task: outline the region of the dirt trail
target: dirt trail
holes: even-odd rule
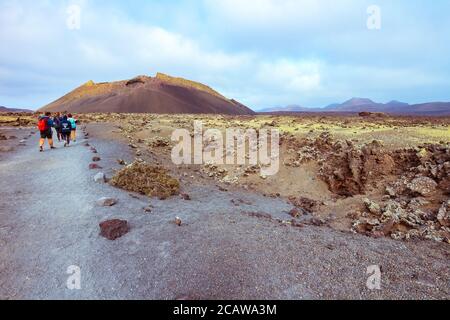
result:
[[[98,170],[88,170],[93,155],[82,140],[66,149],[57,143],[58,150],[37,153],[37,136],[33,135],[24,147],[0,160],[0,299],[124,299],[128,298],[159,299],[173,299],[184,297],[195,299],[312,299],[316,298],[379,299],[450,298],[450,273],[448,245],[431,242],[406,243],[387,239],[376,239],[335,231],[326,227],[307,226],[299,228],[283,225],[273,220],[254,216],[248,213],[256,212],[269,214],[278,219],[289,220],[288,212],[291,208],[285,201],[247,192],[220,192],[216,186],[195,186],[183,185],[183,191],[191,195],[191,202],[175,197],[162,201],[141,196],[133,197],[128,193],[104,184],[96,184],[92,178]],[[92,125],[87,127],[92,136],[88,142],[97,148],[105,173],[111,175],[111,168],[117,167],[116,158],[132,160],[127,145],[103,137],[110,128],[104,125]],[[100,237],[98,223],[109,218],[127,219],[131,226],[130,232],[114,242]],[[372,292],[366,288],[366,268],[371,265],[380,265],[382,269],[382,290]],[[81,268],[81,290],[66,289],[67,267],[75,264]],[[110,208],[96,207],[95,201],[104,196],[119,198],[118,204]],[[181,217],[184,226],[179,227],[171,222],[177,216]],[[152,204],[152,213],[147,213],[142,209]]]

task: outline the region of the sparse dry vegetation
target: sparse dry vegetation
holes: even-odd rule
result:
[[[179,193],[180,182],[167,174],[167,170],[162,168],[139,162],[134,162],[117,172],[113,177],[110,182],[113,186],[119,187],[128,191],[144,194],[150,197],[159,197],[160,199],[164,199]]]

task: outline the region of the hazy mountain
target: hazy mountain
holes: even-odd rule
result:
[[[309,109],[298,105],[288,105],[290,106],[282,107],[278,107],[268,108],[260,110],[260,112],[301,112],[306,111]]]
[[[344,107],[349,107],[349,108],[353,107],[357,107],[367,105],[371,105],[376,104],[376,103],[369,99],[365,98],[353,98],[347,101],[346,101],[339,106]]]
[[[332,103],[334,104],[331,104],[327,106],[324,108],[322,109],[328,110],[332,110],[339,106],[341,104],[337,103]]]
[[[402,102],[394,100],[391,101],[386,104],[386,106],[393,107],[406,107],[410,105],[407,103]]]
[[[27,109],[11,108],[6,107],[2,106],[0,106],[0,112],[4,113],[5,112],[25,112],[30,113],[34,112],[34,111]]]
[[[141,113],[152,113],[167,114],[182,113],[201,114],[199,113],[242,115],[255,114],[252,110],[237,101],[228,99],[206,85],[181,78],[176,78],[158,72],[157,77],[139,76],[130,80],[100,83],[88,82],[40,109],[42,111],[63,111],[83,113],[100,112]]]
[[[302,110],[290,111],[292,110],[285,110],[282,108],[274,108],[269,112],[287,112],[285,111],[294,112],[350,112],[354,113],[363,112],[380,112],[394,114],[417,115],[450,115],[450,102],[434,102],[411,105],[407,103],[394,100],[387,103],[378,103],[366,98],[353,98],[340,104],[339,103],[331,104],[323,108],[302,108]]]

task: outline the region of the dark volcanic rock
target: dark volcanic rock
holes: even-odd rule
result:
[[[297,208],[292,208],[294,209],[290,210],[289,214],[294,218],[297,218],[299,217],[304,213],[302,212]]]
[[[184,200],[189,201],[191,200],[191,196],[190,198],[189,194],[183,193],[181,195],[180,193],[180,197]]]
[[[112,220],[108,220],[103,222],[99,224],[100,228],[100,235],[110,240],[114,240],[122,236],[128,232],[129,230],[128,222],[124,220],[114,219]]]

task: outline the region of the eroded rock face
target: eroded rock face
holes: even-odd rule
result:
[[[322,179],[328,184],[330,191],[343,196],[352,196],[365,193],[367,186],[374,185],[379,180],[386,175],[392,174],[395,170],[396,166],[395,162],[391,155],[384,149],[378,140],[366,145],[359,149],[348,143],[337,141],[334,148],[335,152],[329,154],[323,162],[320,172]]]
[[[129,232],[129,227],[128,222],[124,220],[114,219],[112,220],[108,220],[103,222],[99,224],[100,228],[100,235],[110,240],[114,240],[124,235]]]
[[[450,243],[450,219],[448,213],[448,209],[450,206],[450,200],[444,203],[440,209],[437,216],[423,207],[430,203],[423,198],[414,198],[408,202],[404,201],[389,200],[383,206],[377,203],[368,199],[364,201],[368,212],[362,214],[354,220],[353,229],[355,232],[375,237],[386,236],[399,240],[408,240],[413,238],[424,239],[428,239],[441,242],[442,241]]]

